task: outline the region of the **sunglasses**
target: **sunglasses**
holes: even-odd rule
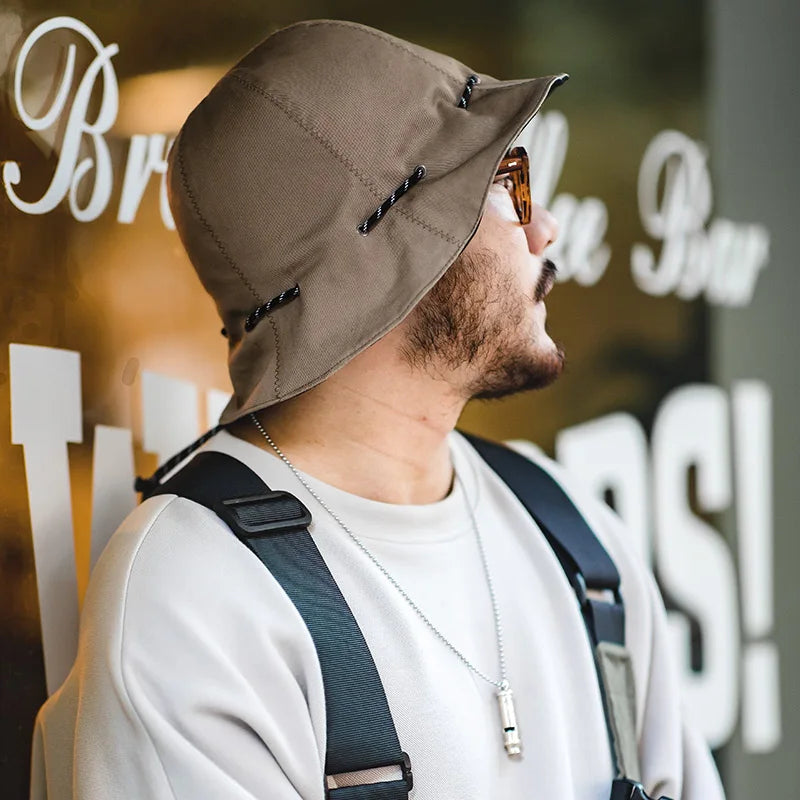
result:
[[[513,185],[512,196],[515,209],[522,224],[530,224],[531,216],[531,199],[529,161],[527,153],[524,147],[518,146],[509,150],[501,162],[495,176],[510,176]]]

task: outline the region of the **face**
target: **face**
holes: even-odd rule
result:
[[[420,302],[408,318],[407,331],[401,354],[406,363],[450,382],[467,399],[491,399],[546,386],[556,379],[564,367],[564,351],[545,331],[546,311],[543,300],[553,285],[556,267],[543,256],[545,247],[557,238],[557,222],[546,209],[533,203],[530,223],[522,225],[515,210],[510,191],[510,178],[497,178],[490,191],[486,209],[476,233],[462,253]]]

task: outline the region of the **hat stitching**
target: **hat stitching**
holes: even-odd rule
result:
[[[231,73],[231,77],[241,83],[244,87],[256,92],[267,98],[297,124],[317,140],[373,193],[375,197],[380,198],[381,194],[370,180],[360,172],[355,166],[344,154],[339,151],[331,141],[315,128],[304,121],[288,108],[275,96],[259,83],[244,78],[239,74]],[[457,244],[455,237],[420,219],[406,209],[398,208],[397,212],[421,227],[439,236],[452,244]]]
[[[189,185],[185,170],[183,155],[182,142],[178,142],[178,161],[182,184],[185,192],[189,198],[196,215],[215,243],[218,249],[227,262],[254,296],[261,302],[262,300],[261,296],[236,264],[228,252],[223,242],[216,234],[211,226],[200,211],[199,205]]]
[[[273,36],[296,27],[301,27],[323,26],[323,25],[345,27],[360,31],[365,34],[375,37],[423,62],[452,81],[460,81],[459,77],[448,72],[433,62],[427,59],[411,48],[404,45],[391,36],[359,23],[335,20],[320,20],[307,22],[303,21],[286,27],[274,33]]]
[[[275,342],[276,357],[276,361],[274,377],[274,393],[276,399],[280,399],[279,382],[279,376],[281,363],[280,356],[280,340],[277,326],[274,320],[271,316],[266,317],[270,323],[272,329]]]

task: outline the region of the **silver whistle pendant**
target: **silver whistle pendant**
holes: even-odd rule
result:
[[[506,751],[509,756],[519,755],[522,750],[521,740],[517,723],[513,698],[513,694],[507,681],[503,681],[500,688],[497,693],[497,696],[503,733],[504,745]]]

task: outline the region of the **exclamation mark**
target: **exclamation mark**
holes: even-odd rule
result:
[[[774,625],[772,469],[772,427],[771,396],[769,387],[761,381],[739,381],[732,386],[732,399],[736,490],[735,494],[744,639],[743,664],[742,732],[744,749],[749,752],[762,753],[775,749],[781,738],[781,722],[778,651],[774,642],[769,639]]]

